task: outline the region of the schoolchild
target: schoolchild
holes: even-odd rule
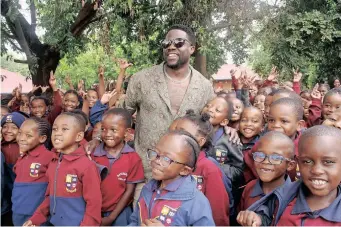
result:
[[[63,102],[63,111],[65,112],[69,112],[74,110],[78,108],[79,108],[80,104],[80,100],[79,96],[77,92],[73,90],[69,90],[65,92]]]
[[[164,134],[155,147],[148,150],[148,158],[151,162],[153,179],[146,184],[143,188],[136,207],[131,217],[131,226],[151,225],[158,226],[211,226],[215,225],[212,215],[212,211],[208,200],[197,188],[197,184],[194,178],[190,174],[195,167],[197,158],[200,151],[200,147],[196,141],[189,133],[182,131],[174,131]]]
[[[316,91],[318,85],[316,85],[311,95],[312,97],[312,102],[309,108],[309,116],[307,122],[307,126],[310,127],[322,124],[325,119],[329,117],[334,111],[340,107],[341,107],[341,88],[334,88],[327,92],[324,97],[323,99],[323,103],[321,103],[321,99],[322,99],[320,91]]]
[[[253,177],[252,171],[255,171],[253,167],[253,162],[254,164],[253,158],[251,152],[252,147],[256,144],[260,137],[260,135],[264,128],[264,122],[263,113],[258,108],[254,107],[246,107],[241,115],[241,119],[239,125],[239,136],[241,140],[242,145],[242,150],[244,158],[245,166],[243,171],[244,177],[244,183],[247,183],[254,178]]]
[[[248,211],[240,212],[238,218],[238,222],[243,225],[251,225],[256,226],[265,225],[288,226],[341,226],[341,187],[340,185],[341,177],[340,173],[341,169],[341,142],[339,139],[341,136],[341,131],[333,127],[321,125],[310,128],[303,132],[299,144],[299,154],[297,157],[298,164],[301,172],[301,180],[275,190],[258,201],[250,207]]]
[[[210,116],[206,114],[200,115],[196,115],[193,110],[188,110],[185,116],[177,119],[172,123],[169,129],[172,130],[183,130],[191,134],[197,141],[201,149],[198,158],[195,170],[192,174],[197,182],[197,188],[206,196],[210,203],[214,221],[217,226],[229,226],[229,210],[231,203],[229,194],[226,189],[223,180],[224,173],[213,161],[209,159],[206,152],[210,145],[211,141],[210,137],[213,130],[213,127],[209,121]],[[232,192],[232,187],[230,187],[230,192]]]
[[[101,222],[101,208],[102,200],[100,188],[100,178],[95,163],[88,158],[83,147],[80,143],[84,137],[85,123],[84,119],[80,116],[73,113],[65,112],[58,116],[53,124],[51,137],[56,155],[55,159],[50,164],[46,174],[49,181],[46,192],[46,197],[30,219],[24,223],[24,226],[40,225],[46,221],[48,216],[51,216],[50,222],[56,226],[75,226],[84,225],[99,226]]]
[[[49,106],[49,102],[47,98],[43,96],[35,96],[31,99],[30,104],[30,112],[31,116],[32,116],[45,119],[52,125],[57,116],[61,113],[62,109],[62,99],[56,84],[56,79],[52,73],[50,76],[49,83],[53,91],[53,103],[52,108],[50,112],[48,110]]]
[[[323,123],[323,125],[331,126],[336,128],[341,129],[341,108],[336,109],[332,114],[331,114],[327,117]]]
[[[237,98],[230,98],[226,100],[230,101],[232,104],[233,110],[230,120],[229,118],[228,126],[229,126],[237,130],[238,130],[240,118],[245,106],[241,100]]]
[[[257,151],[252,154],[257,174],[260,178],[251,181],[245,187],[239,206],[239,211],[245,210],[254,203],[267,194],[268,194],[277,188],[283,185],[291,182],[290,178],[286,175],[287,171],[290,171],[295,168],[294,151],[294,145],[292,140],[282,133],[273,131],[264,135],[259,141],[258,147]]]
[[[243,162],[243,155],[241,150],[241,146],[233,144],[229,141],[229,137],[224,134],[224,126],[228,125],[229,121],[234,114],[233,109],[233,104],[229,101],[224,98],[220,97],[215,97],[203,108],[202,113],[206,113],[210,116],[210,120],[209,120],[213,127],[213,137],[212,141],[213,147],[208,153],[212,157],[220,163],[225,173],[235,186],[238,187],[238,185],[242,184],[244,163]]]
[[[45,192],[48,184],[48,180],[46,173],[49,164],[53,158],[54,154],[48,150],[46,148],[44,144],[49,140],[50,140],[51,130],[49,123],[45,120],[37,117],[32,117],[24,122],[20,128],[17,137],[17,142],[19,146],[20,156],[14,167],[14,173],[17,175],[14,183],[12,197],[12,202],[13,222],[15,226],[22,226],[33,214],[37,207],[41,204],[45,197]]]
[[[97,147],[92,155],[93,160],[97,163],[105,166],[109,169],[109,173],[105,179],[101,182],[102,204],[102,221],[101,225],[122,226],[127,226],[130,222],[130,217],[132,213],[132,204],[136,184],[145,181],[141,158],[139,156],[124,140],[131,126],[132,122],[131,116],[129,112],[120,108],[113,108],[106,112],[103,117],[101,129],[101,137],[103,142]]]
[[[19,147],[16,141],[16,138],[18,134],[20,128],[22,124],[26,119],[23,115],[17,112],[13,112],[11,113],[6,115],[2,118],[1,123],[1,129],[2,137],[1,146],[1,150],[5,157],[5,162],[8,166],[11,170],[19,157],[20,156]]]

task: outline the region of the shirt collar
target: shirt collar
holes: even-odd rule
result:
[[[69,161],[73,161],[80,158],[81,157],[86,155],[86,153],[83,146],[78,146],[80,147],[73,152],[69,154],[62,154],[62,158],[67,160]]]
[[[252,191],[250,195],[252,197],[263,196],[265,195],[262,188],[261,183],[262,182],[258,179],[257,179]]]
[[[28,151],[28,155],[35,157],[37,157],[43,152],[47,151],[47,150],[44,145],[41,145],[39,146],[33,150],[29,152]]]
[[[163,190],[171,191],[173,192],[177,190],[179,188],[186,178],[187,177],[181,177],[177,179],[172,182],[166,186]],[[159,186],[161,182],[159,181],[153,180],[152,184],[148,185],[151,187],[149,189],[154,192],[154,191],[158,190]]]
[[[243,144],[242,150],[245,151],[243,150],[248,150],[252,148],[256,143],[259,139],[260,137],[260,135],[256,135],[250,142]]]
[[[104,143],[102,143],[95,149],[94,156],[98,157],[105,156],[107,156],[109,158],[113,158],[113,156],[107,153],[104,149]],[[136,151],[132,148],[126,143],[122,149],[120,153],[123,154],[133,152],[134,152]]]
[[[221,137],[224,133],[224,128],[222,127],[220,127],[215,133],[213,137],[213,144],[215,144]]]
[[[315,218],[319,216],[328,221],[335,222],[341,222],[341,187],[340,184],[337,188],[337,196],[335,200],[327,207],[323,209],[313,212],[311,210],[306,201],[304,193],[308,189],[302,184],[299,190],[296,202],[293,209],[291,213],[293,214],[310,213]]]

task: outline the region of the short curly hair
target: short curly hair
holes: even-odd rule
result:
[[[195,45],[196,43],[196,37],[194,31],[189,27],[185,25],[179,24],[174,24],[176,25],[172,25],[168,30],[167,33],[172,30],[180,30],[184,31],[187,35],[188,36],[188,40],[190,41],[192,45]]]

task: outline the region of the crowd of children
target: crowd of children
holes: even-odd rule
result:
[[[341,226],[341,90],[339,78],[335,80],[333,90],[326,84],[316,85],[312,91],[301,89],[302,74],[294,69],[294,79],[281,84],[277,83],[278,72],[274,67],[265,81],[257,81],[241,67],[232,72],[234,91],[217,91],[215,97],[205,105],[200,114],[195,114],[193,110],[187,110],[186,115],[176,118],[155,146],[148,149],[146,155],[152,168],[152,180],[146,182],[141,157],[134,151],[134,115],[122,108],[125,95],[125,71],[131,64],[119,59],[120,71],[116,84],[105,87],[104,67],[99,68],[98,85],[86,89],[82,80],[75,89],[67,76],[70,91],[63,91],[57,88],[55,77],[51,71],[49,87],[34,87],[30,93],[24,95],[20,84],[9,97],[2,97],[1,118],[1,225],[27,226],[42,225],[75,226],[83,225],[90,226],[157,226],[188,225],[223,226],[235,225],[250,226],[272,225],[303,226]],[[146,183],[136,204],[133,201],[136,185],[142,182]],[[237,143],[230,140],[237,138]]]

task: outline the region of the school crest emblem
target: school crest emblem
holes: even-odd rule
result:
[[[76,192],[76,188],[78,179],[77,175],[67,174],[66,179],[66,191],[72,193]]]
[[[204,181],[202,176],[196,175],[192,175],[196,181],[197,183],[197,189],[201,191],[202,191],[203,187],[203,182],[204,184],[203,180]]]
[[[220,164],[224,164],[224,163],[227,159],[227,151],[225,150],[216,149],[216,159]]]
[[[172,223],[174,217],[177,211],[178,210],[167,205],[164,205],[161,211],[161,213],[159,217],[159,220],[166,226],[170,226]]]
[[[38,177],[39,172],[41,165],[40,163],[31,163],[30,168],[30,176],[33,177]]]
[[[6,123],[12,123],[13,122],[12,118],[13,116],[12,115],[8,115],[6,118]]]

